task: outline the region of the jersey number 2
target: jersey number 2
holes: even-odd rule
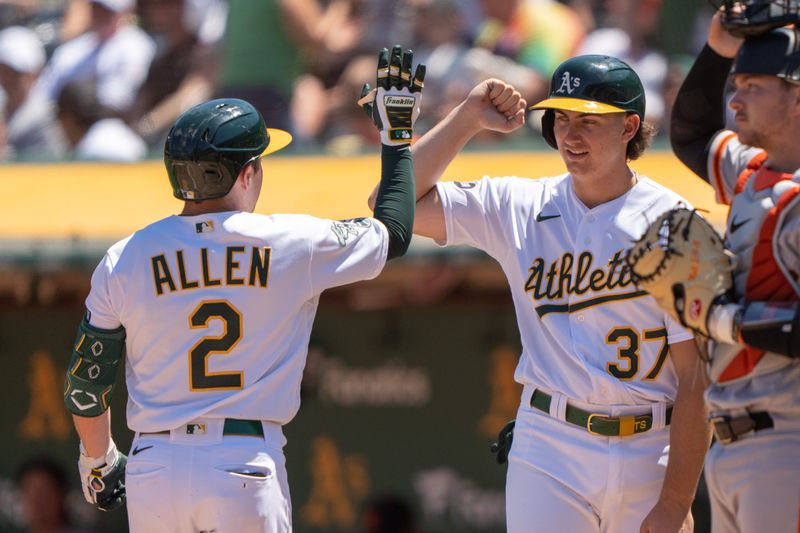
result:
[[[221,320],[223,324],[223,334],[218,337],[206,336],[199,340],[192,348],[189,353],[189,364],[190,390],[195,391],[224,390],[238,390],[243,388],[243,372],[216,372],[212,373],[208,371],[208,358],[212,355],[227,355],[235,346],[241,338],[242,332],[242,326],[241,313],[226,300],[215,300],[201,303],[190,316],[189,321],[191,329],[208,328],[211,320]]]
[[[626,344],[617,348],[617,358],[627,360],[626,368],[617,363],[607,363],[607,369],[610,374],[622,380],[629,380],[634,378],[639,370],[639,359],[640,339],[643,335],[645,342],[652,341],[657,341],[661,342],[660,350],[656,361],[652,368],[646,373],[642,380],[647,381],[655,380],[658,376],[666,359],[668,352],[667,332],[665,328],[649,330],[644,330],[641,335],[634,329],[630,327],[619,327],[610,331],[606,339],[606,344]]]

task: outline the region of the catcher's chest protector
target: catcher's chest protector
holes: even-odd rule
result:
[[[734,284],[737,297],[750,301],[798,301],[798,272],[795,265],[783,265],[775,253],[780,224],[783,215],[789,206],[799,199],[800,183],[794,181],[792,174],[773,171],[766,167],[767,152],[762,152],[753,158],[737,180],[727,223],[726,244],[737,256]],[[715,362],[725,363],[724,368],[717,368],[719,382],[726,382],[747,376],[754,371],[764,355],[764,351],[746,348],[732,357],[715,358]]]

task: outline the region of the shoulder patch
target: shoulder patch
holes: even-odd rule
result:
[[[475,188],[477,186],[477,182],[474,181],[470,182],[463,182],[455,181],[454,184],[459,188],[467,190]]]
[[[347,241],[350,237],[359,235],[364,229],[368,228],[373,224],[369,218],[357,218],[341,221],[332,221],[331,230],[337,238],[339,243],[342,247],[346,246]]]

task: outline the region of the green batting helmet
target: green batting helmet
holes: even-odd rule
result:
[[[230,191],[243,167],[255,159],[282,149],[291,142],[290,134],[282,130],[267,128],[261,115],[251,104],[243,100],[229,98],[212,100],[192,107],[180,116],[170,130],[164,147],[164,159],[174,196],[182,200],[207,200],[224,196]]]
[[[604,55],[582,55],[564,61],[555,71],[552,77],[549,97],[530,108],[547,110],[542,118],[542,135],[551,147],[558,148],[553,130],[555,113],[554,109],[596,114],[629,112],[638,114],[643,121],[645,110],[645,93],[640,79],[631,67],[619,59]]]

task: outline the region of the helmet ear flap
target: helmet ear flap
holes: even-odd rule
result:
[[[541,119],[542,135],[546,142],[554,149],[558,149],[557,143],[555,138],[554,129],[555,111],[552,109],[546,109]]]

